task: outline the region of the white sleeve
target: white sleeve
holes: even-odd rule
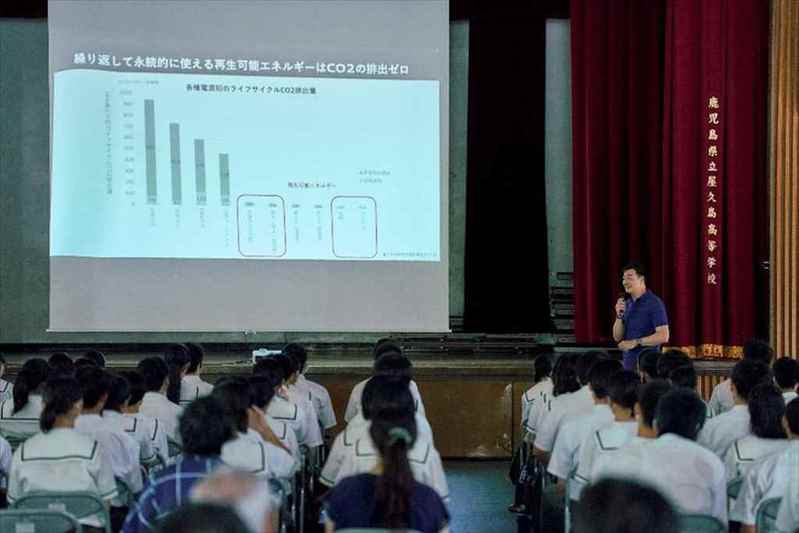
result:
[[[744,477],[738,496],[731,507],[729,519],[747,525],[755,525],[755,521],[756,508],[760,501],[762,495],[758,487],[758,474],[761,468],[751,468]]]
[[[554,445],[558,430],[559,423],[562,418],[555,412],[551,411],[544,419],[537,432],[534,446],[539,449],[548,452],[552,451]]]
[[[104,448],[102,443],[97,442],[97,452],[89,464],[90,475],[94,479],[97,491],[97,495],[104,500],[111,500],[117,496],[117,489],[110,454]]]
[[[354,453],[347,453],[344,457],[340,465],[338,472],[335,477],[333,484],[328,486],[333,486],[343,479],[360,473],[357,466]]]
[[[789,476],[784,494],[779,508],[776,525],[779,530],[786,533],[793,532],[799,528],[799,475],[795,474],[799,471],[799,446],[794,444],[792,449],[788,451],[789,469],[794,475]]]
[[[295,462],[292,456],[284,450],[268,442],[263,442],[268,459],[268,469],[271,476],[282,478],[290,478],[295,472]]]
[[[10,473],[13,455],[13,453],[10,445],[4,438],[0,437],[0,471],[6,478]]]
[[[320,482],[329,487],[334,486],[340,470],[344,462],[348,450],[343,443],[346,428],[335,438],[329,454],[320,475]]]
[[[449,490],[440,455],[431,445],[430,455],[427,462],[426,469],[426,478],[425,483],[432,487],[439,495],[445,503],[449,503]]]
[[[154,450],[161,458],[166,465],[169,461],[169,452],[168,439],[164,425],[157,419],[152,419],[153,421],[151,440],[152,440]]]
[[[599,451],[599,447],[597,439],[597,435],[598,431],[592,431],[586,438],[580,447],[580,451],[577,463],[577,469],[575,477],[577,483],[583,486],[592,483],[592,469]]]
[[[573,467],[573,457],[575,449],[573,438],[575,428],[573,424],[567,423],[557,434],[547,470],[551,474],[563,480],[568,478]]]
[[[362,389],[357,383],[351,392],[346,408],[344,418],[345,423],[347,423],[353,418],[357,415],[360,410],[361,397]]]
[[[737,452],[735,442],[727,451],[724,457],[725,475],[728,482],[736,479],[739,475],[739,464],[737,460]]]
[[[721,384],[722,383],[718,383],[713,389],[708,405],[714,415],[721,414],[723,411],[720,400],[719,395]]]
[[[136,440],[125,434],[118,435],[121,439],[125,453],[126,464],[124,480],[133,492],[137,493],[141,491],[143,487],[142,471],[139,465],[140,450],[140,446]]]
[[[526,427],[531,407],[535,402],[527,400],[527,391],[522,393],[521,400],[521,426],[523,429]]]
[[[728,520],[728,514],[727,482],[724,467],[718,460],[714,474],[713,487],[713,504],[712,515],[720,520],[723,524],[727,524]]]
[[[409,385],[411,393],[413,397],[415,402],[416,412],[422,416],[426,418],[426,413],[424,405],[416,382],[412,380]]]
[[[9,504],[13,505],[22,495],[24,492],[24,482],[20,466],[21,466],[20,456],[22,448],[21,444],[13,455],[10,469],[8,473],[7,499]]]
[[[304,444],[311,448],[323,445],[324,443],[317,417],[313,408],[311,402],[305,402],[301,405],[296,405],[300,411],[297,418],[301,418],[306,438],[303,444]]]
[[[332,401],[327,390],[321,387],[317,391],[317,395],[314,396],[318,403],[317,407],[319,416],[319,421],[324,429],[328,429],[334,427],[337,423],[334,410],[332,405]]]

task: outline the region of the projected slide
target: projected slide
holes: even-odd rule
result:
[[[69,70],[54,73],[53,95],[51,255],[108,258],[190,258],[207,259],[440,261],[440,226],[439,81],[230,76]]]

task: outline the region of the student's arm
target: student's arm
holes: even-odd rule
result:
[[[251,406],[248,410],[248,426],[255,431],[267,442],[285,451],[291,456],[291,452],[275,434],[266,422],[265,417],[262,412]]]
[[[617,318],[613,324],[613,337],[614,341],[618,343],[622,340],[624,336],[625,328],[623,321]]]

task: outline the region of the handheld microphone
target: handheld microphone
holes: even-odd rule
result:
[[[625,307],[626,309],[627,301],[627,293],[624,291],[620,291],[618,294],[617,299],[623,299],[625,302]],[[624,312],[617,312],[617,319],[621,320],[623,317]]]

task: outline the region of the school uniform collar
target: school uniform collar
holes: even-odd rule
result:
[[[592,414],[596,415],[603,414],[611,414],[612,417],[612,411],[609,406],[610,405],[604,404],[595,404],[592,410]]]
[[[89,413],[87,414],[82,414],[77,417],[76,422],[79,420],[84,423],[93,424],[102,424],[103,422],[102,417],[95,413]]]

